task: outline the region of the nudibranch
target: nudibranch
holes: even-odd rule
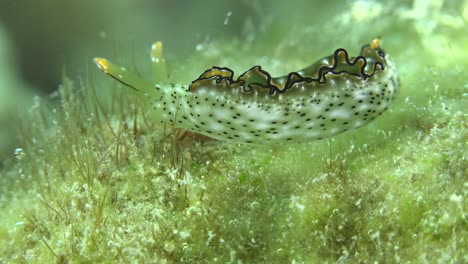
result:
[[[145,105],[151,108],[159,122],[166,122],[174,127],[181,128],[208,136],[220,140],[249,143],[284,142],[302,142],[326,138],[366,124],[386,111],[399,85],[399,78],[394,64],[390,58],[380,47],[380,39],[376,38],[369,44],[363,46],[358,57],[350,57],[345,49],[336,49],[332,55],[323,58],[303,69],[283,76],[274,78],[260,66],[255,66],[234,79],[234,71],[223,67],[213,67],[204,72],[188,86],[167,83],[168,77],[161,42],[156,42],[152,47],[151,53],[154,84],[125,69],[102,58],[93,59],[100,70],[136,91],[140,96]]]

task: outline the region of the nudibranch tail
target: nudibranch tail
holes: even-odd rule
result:
[[[380,38],[376,38],[369,44],[363,46],[359,55],[352,58],[344,48],[336,49],[332,55],[322,58],[306,68],[278,77],[273,77],[259,66],[254,66],[235,79],[233,71],[224,67],[213,67],[205,71],[187,87],[183,85],[171,84],[150,85],[137,76],[103,59],[94,59],[99,68],[115,79],[135,89],[145,93],[145,100],[150,103],[161,122],[167,122],[175,126],[221,140],[250,143],[271,142],[302,142],[325,138],[359,127],[370,122],[386,111],[399,85],[398,73],[392,59],[380,48]],[[153,78],[163,82],[168,78],[162,51],[162,44],[157,42],[152,46]]]

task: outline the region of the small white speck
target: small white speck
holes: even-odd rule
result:
[[[190,237],[191,236],[189,231],[181,231],[179,234],[182,239],[184,240]]]
[[[195,50],[198,51],[202,51],[204,47],[203,44],[198,44],[195,46]]]
[[[362,111],[369,110],[367,109],[374,108],[368,104],[362,103],[364,104],[359,105],[359,108],[358,106],[357,110]]]
[[[356,201],[355,205],[359,207],[360,207],[362,200],[363,199],[358,199],[358,201]]]
[[[333,111],[332,111],[329,116],[331,118],[341,118],[345,119],[350,117],[350,113],[348,109],[348,111],[343,109],[338,109]]]
[[[363,126],[363,122],[359,120],[355,122],[354,123],[354,127],[356,127],[356,128],[361,126],[362,124]]]
[[[216,236],[213,231],[209,230],[211,231],[208,231],[208,235],[207,233],[208,238],[205,244],[208,246],[213,238]]]
[[[331,129],[330,128],[330,133],[333,134],[335,134],[339,132],[339,129],[335,127]]]
[[[372,234],[370,234],[370,238],[373,240],[378,239],[380,236],[380,231],[378,231]]]
[[[21,221],[20,222],[16,222],[13,226],[15,228],[16,228],[21,226],[25,223]]]
[[[229,11],[226,16],[225,20],[224,21],[224,25],[227,25],[229,22],[229,20],[232,14],[232,11]]]
[[[22,148],[16,148],[14,151],[14,155],[18,161],[22,159],[24,156],[24,152]]]
[[[463,198],[462,195],[458,195],[455,193],[453,193],[450,198],[450,201],[457,203],[461,202]]]
[[[311,132],[307,132],[307,136],[312,137],[312,138],[315,137],[319,137],[321,133],[317,131],[309,131]]]

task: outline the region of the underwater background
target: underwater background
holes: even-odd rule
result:
[[[0,0],[0,263],[99,263],[104,262],[147,263],[468,263],[467,177],[468,65],[468,1],[418,0],[382,1],[210,1],[116,1]],[[401,85],[388,111],[368,125],[327,139],[301,144],[247,144],[202,140],[193,135],[181,141],[179,132],[152,121],[149,112],[128,89],[99,72],[91,60],[97,56],[108,58],[139,72],[143,76],[150,76],[150,46],[156,41],[162,41],[172,83],[188,84],[213,65],[230,67],[237,75],[256,64],[277,76],[302,68],[340,48],[346,48],[352,56],[357,55],[361,47],[379,35],[383,38],[382,48],[391,55],[398,68]]]

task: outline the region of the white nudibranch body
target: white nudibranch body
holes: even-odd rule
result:
[[[102,58],[96,58],[95,62],[100,69],[115,79],[139,92],[146,104],[152,108],[147,111],[157,111],[159,122],[168,122],[176,127],[185,129],[220,140],[250,143],[280,142],[303,142],[329,137],[366,124],[382,114],[388,107],[399,85],[399,80],[394,63],[379,47],[380,39],[375,39],[370,44],[363,46],[359,56],[349,58],[346,50],[338,49],[332,54],[299,71],[275,78],[258,66],[253,67],[234,80],[232,70],[227,68],[215,67],[207,70],[188,86],[173,84],[152,84]],[[153,78],[163,83],[167,77],[161,42],[157,42],[152,49]]]

